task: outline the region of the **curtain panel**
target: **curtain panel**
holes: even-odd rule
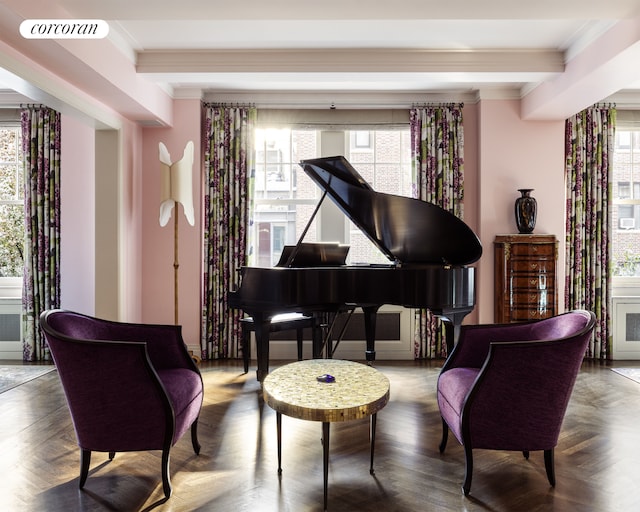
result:
[[[410,112],[412,167],[414,190],[413,197],[435,204],[463,219],[464,132],[463,127],[462,104],[414,106]],[[416,329],[414,339],[414,357],[419,358],[439,358],[448,356],[442,322],[427,310],[417,310],[416,315]]]
[[[25,239],[22,305],[23,339],[23,360],[28,361],[50,360],[50,355],[44,338],[39,328],[39,316],[43,310],[60,307],[60,114],[54,110],[40,106],[27,106],[21,110],[21,125],[23,142]]]
[[[237,356],[241,331],[239,321],[243,312],[228,309],[228,292],[237,288],[239,281],[239,269],[246,264],[251,243],[249,239],[253,194],[254,166],[254,129],[257,115],[255,107],[204,104],[204,156],[205,170],[204,203],[204,259],[202,311],[202,333],[201,346],[203,359],[222,359]]]
[[[603,360],[611,358],[611,313],[610,308],[611,280],[609,247],[610,243],[610,232],[609,207],[611,200],[610,176],[613,159],[616,114],[615,107],[593,106],[573,116],[565,122],[565,155],[566,202],[566,265],[565,310],[581,308],[593,311],[597,318],[594,336],[588,348],[586,357]]]

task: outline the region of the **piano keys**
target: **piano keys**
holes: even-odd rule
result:
[[[367,361],[375,361],[375,323],[377,310],[385,304],[428,309],[447,322],[447,347],[451,349],[463,319],[475,307],[475,269],[469,266],[481,257],[482,247],[475,233],[460,219],[438,206],[419,200],[374,191],[343,156],[301,161],[302,168],[324,191],[321,201],[328,195],[335,203],[389,259],[389,265],[334,265],[313,257],[314,246],[303,243],[303,235],[296,246],[281,258],[280,266],[272,268],[242,267],[240,288],[229,292],[228,303],[231,308],[241,309],[254,319],[258,368],[257,377],[261,382],[268,373],[269,355],[269,322],[274,315],[286,312],[318,313],[338,310],[345,305],[360,307],[364,313]],[[313,357],[319,357],[321,348],[314,340]]]

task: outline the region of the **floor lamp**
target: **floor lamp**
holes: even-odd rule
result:
[[[186,146],[182,158],[172,164],[169,152],[163,143],[159,142],[159,156],[161,171],[161,185],[160,226],[165,227],[171,217],[176,202],[182,204],[185,217],[190,225],[194,226],[194,214],[192,184],[192,171],[194,156],[194,145],[190,140]],[[178,256],[178,218],[177,209],[174,218],[174,321],[178,326],[178,271],[179,267]]]

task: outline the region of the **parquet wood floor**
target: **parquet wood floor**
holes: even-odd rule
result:
[[[78,490],[79,452],[56,371],[0,395],[0,510],[21,512],[52,511],[125,511],[316,512],[323,508],[321,424],[283,417],[283,475],[277,476],[275,414],[262,400],[254,369],[243,375],[240,361],[204,363],[205,401],[200,421],[201,455],[194,456],[188,434],[173,448],[171,458],[173,495],[167,502],[163,498],[160,471],[160,452],[119,453],[111,463],[105,454],[95,453],[85,491]],[[556,452],[556,488],[548,486],[541,453],[533,453],[527,462],[520,453],[476,451],[471,497],[464,497],[461,491],[465,455],[453,436],[443,456],[438,452],[441,424],[434,392],[441,361],[433,362],[376,362],[375,366],[391,379],[391,401],[378,415],[374,476],[369,474],[368,420],[332,424],[329,479],[329,510],[333,512],[501,511],[622,512],[640,510],[640,385],[611,371],[606,365],[586,363],[579,375]]]

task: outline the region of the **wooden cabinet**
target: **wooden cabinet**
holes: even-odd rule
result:
[[[497,235],[494,242],[495,266],[495,301],[494,322],[499,323],[514,322],[546,318],[557,314],[557,286],[556,282],[557,250],[557,241],[554,235],[523,234]]]

